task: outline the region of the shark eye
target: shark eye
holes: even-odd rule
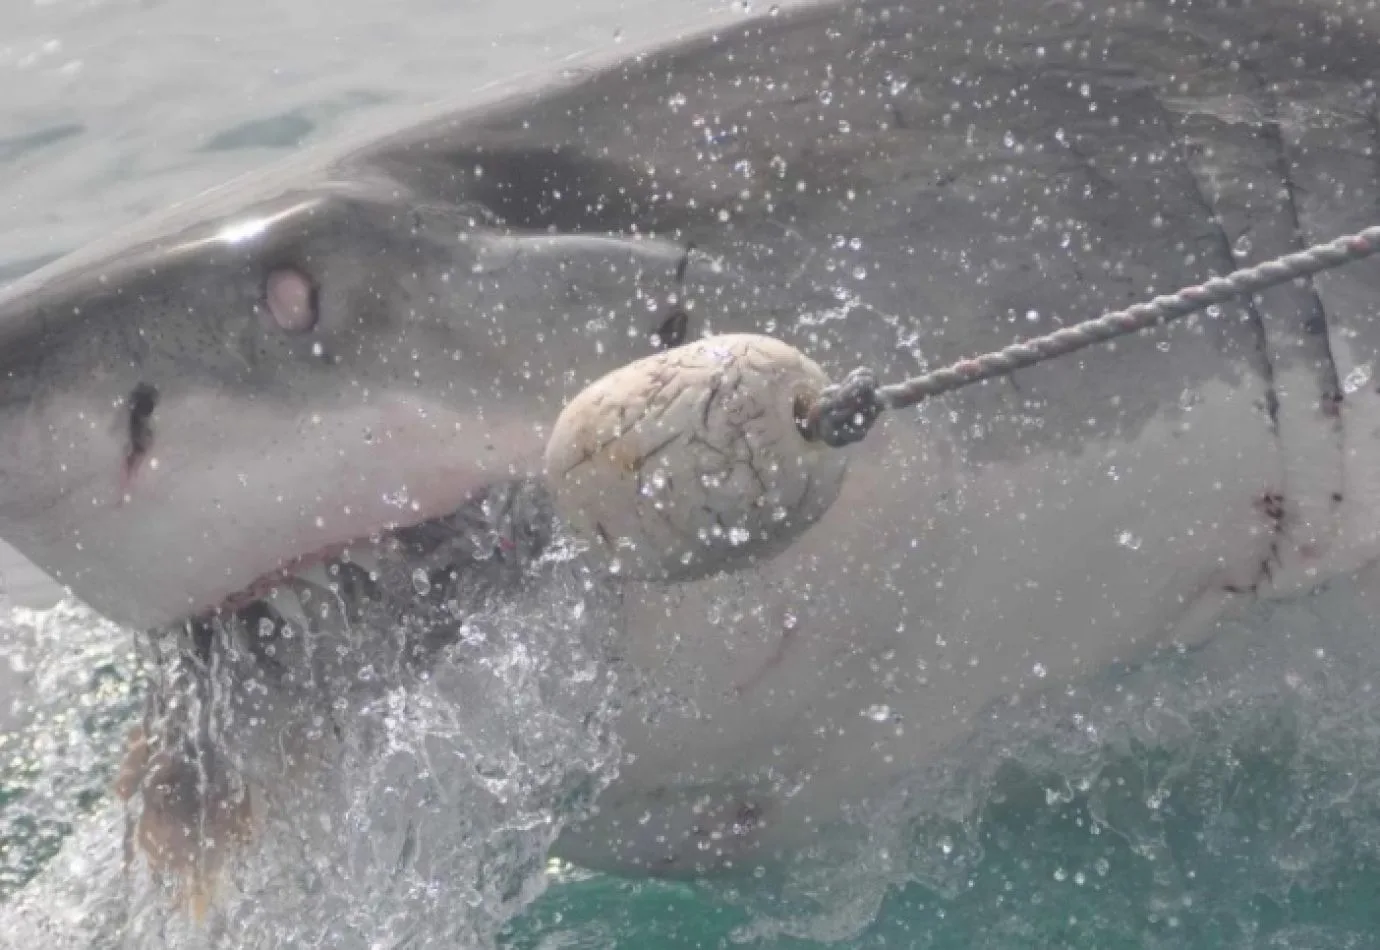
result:
[[[262,305],[275,326],[282,331],[294,334],[309,331],[316,325],[318,317],[318,296],[317,289],[310,279],[294,268],[280,268],[269,273],[264,282]]]

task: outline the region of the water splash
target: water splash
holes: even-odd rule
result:
[[[142,678],[129,641],[118,629],[72,601],[64,601],[49,610],[3,609],[6,620],[0,623],[0,662],[9,665],[26,685],[23,697],[4,697],[14,704],[12,730],[0,735],[0,902],[25,884],[68,837],[76,825],[97,810],[111,781],[126,728],[141,700]]]
[[[127,866],[125,811],[106,794],[126,729],[136,716],[137,689],[122,690],[89,756],[69,741],[43,759],[32,782],[4,807],[5,827],[18,828],[20,815],[53,816],[71,833],[60,855],[0,909],[0,945],[143,948],[328,946],[342,948],[482,947],[547,885],[547,849],[569,819],[579,816],[615,773],[618,748],[611,730],[617,674],[607,659],[618,632],[603,595],[573,550],[552,543],[502,597],[477,596],[462,605],[464,635],[449,639],[420,666],[401,659],[431,627],[405,630],[369,622],[331,628],[314,638],[271,622],[276,660],[291,648],[312,656],[286,674],[249,647],[263,632],[259,621],[223,625],[192,681],[185,652],[167,649],[168,637],[149,637],[145,667],[156,703],[198,726],[178,735],[209,746],[198,762],[226,761],[251,795],[253,834],[211,886],[206,916],[196,920],[136,850]],[[74,607],[33,618],[39,670],[61,670],[61,676],[36,676],[35,716],[105,693],[90,687],[91,672],[113,655],[132,665],[130,635],[98,623]],[[15,834],[30,871],[53,851],[34,835]],[[442,613],[457,583],[482,593],[490,575],[446,583],[430,588]],[[398,589],[413,597],[413,562],[404,557],[395,565]],[[90,773],[91,805],[79,809],[73,781]],[[398,621],[398,627],[428,623],[439,614],[421,610]],[[72,650],[83,628],[90,632],[90,649]],[[136,795],[129,818],[142,814]]]

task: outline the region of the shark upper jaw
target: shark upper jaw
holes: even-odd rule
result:
[[[372,574],[393,549],[396,534],[453,516],[496,484],[476,477],[456,482],[453,491],[430,496],[424,504],[414,501],[403,486],[395,492],[396,509],[389,518],[374,510],[367,519],[351,519],[337,525],[337,530],[304,531],[275,539],[281,543],[271,546],[240,543],[232,549],[211,544],[205,549],[208,555],[218,551],[224,559],[218,563],[206,563],[201,584],[182,583],[182,604],[144,592],[136,615],[108,605],[101,612],[134,627],[156,628],[224,613],[234,613],[272,595],[295,580],[305,580],[324,588],[329,586],[326,575],[332,563],[349,562]]]

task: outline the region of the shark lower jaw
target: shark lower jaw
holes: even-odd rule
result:
[[[475,567],[491,568],[527,564],[544,553],[556,542],[554,521],[544,486],[532,478],[486,486],[449,514],[388,524],[366,537],[330,544],[278,564],[247,586],[191,615],[192,624],[251,613],[309,629],[319,624],[310,604],[328,603],[348,614],[359,613],[365,602],[388,606],[396,614],[456,592],[456,588],[474,580]],[[466,597],[449,597],[458,602]]]

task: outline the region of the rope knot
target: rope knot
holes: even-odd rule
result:
[[[868,368],[857,368],[850,372],[843,382],[825,387],[811,403],[798,407],[796,420],[802,434],[808,441],[821,441],[832,447],[842,447],[862,440],[885,407],[876,378]]]

